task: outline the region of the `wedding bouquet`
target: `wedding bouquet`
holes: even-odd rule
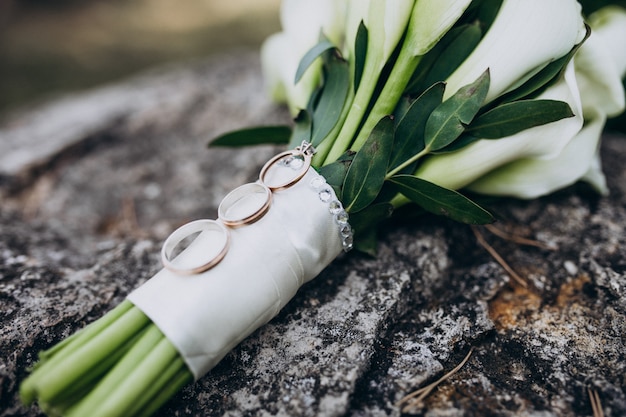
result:
[[[458,190],[490,195],[534,198],[584,179],[602,194],[607,192],[598,154],[599,141],[606,119],[624,110],[623,76],[626,70],[626,11],[615,7],[604,8],[585,19],[576,0],[285,0],[280,11],[284,31],[269,38],[262,48],[263,67],[273,98],[287,103],[294,117],[293,126],[256,127],[226,134],[212,142],[211,146],[236,146],[269,143],[288,145],[262,167],[257,181],[237,187],[220,202],[217,219],[201,219],[182,226],[165,241],[162,251],[163,269],[128,296],[126,301],[97,321],[43,353],[19,391],[25,405],[36,401],[48,415],[79,416],[149,416],[184,385],[203,376],[241,340],[274,317],[296,292],[342,252],[354,248],[374,254],[377,226],[402,205],[412,204],[418,209],[470,224],[491,223],[493,216]]]

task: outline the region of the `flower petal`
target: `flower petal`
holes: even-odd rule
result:
[[[270,36],[261,47],[261,62],[266,81],[266,87],[272,98],[278,102],[286,102],[289,107],[291,114],[296,115],[300,109],[306,108],[310,97],[317,85],[321,75],[321,62],[316,61],[309,67],[297,84],[295,82],[295,75],[300,61],[305,52],[301,55],[298,51],[298,45],[294,44],[294,39],[289,37],[284,31]]]
[[[346,59],[353,59],[354,55],[355,41],[359,26],[363,22],[367,28],[368,24],[369,8],[371,0],[350,0],[347,7],[345,28],[345,36],[343,52]]]
[[[576,69],[584,111],[602,112],[611,117],[619,115],[625,108],[625,98],[621,77],[626,68],[620,68],[620,60],[624,60],[626,64],[626,29],[612,29],[605,25],[611,24],[626,24],[625,20],[611,19],[607,16],[602,22],[609,31],[593,30],[591,35],[585,42],[576,54],[575,59]],[[607,36],[622,36],[617,39],[608,38]],[[623,17],[626,19],[626,12]]]
[[[449,97],[461,87],[470,83],[476,79],[489,68],[491,76],[491,85],[486,101],[490,101],[504,93],[542,68],[551,61],[564,55],[582,40],[586,31],[582,17],[580,4],[575,0],[504,0],[496,18],[490,29],[473,52],[449,78],[445,98]]]
[[[623,79],[626,75],[626,46],[624,45],[626,41],[626,9],[613,5],[602,8],[591,15],[588,20],[594,32],[601,36],[614,62],[614,65],[617,70],[619,77]]]
[[[281,23],[283,30],[288,36],[294,40],[294,44],[299,45],[301,49],[308,50],[317,43],[322,32],[332,42],[339,46],[342,41],[345,24],[345,13],[347,5],[347,0],[318,0],[314,1],[306,0],[283,0],[280,11]]]
[[[491,171],[521,158],[530,158],[547,159],[556,157],[573,137],[580,131],[583,122],[579,95],[576,83],[573,64],[570,64],[562,80],[548,89],[538,98],[560,100],[568,103],[576,116],[544,125],[528,129],[509,137],[493,140],[480,140],[457,151],[445,154],[431,156],[418,168],[416,175],[421,178],[447,188],[460,189],[475,181]]]
[[[368,34],[368,55],[375,55],[375,60],[368,57],[368,62],[374,63],[381,69],[393,52],[405,31],[407,25],[411,14],[415,0],[372,0],[370,3],[367,22]]]
[[[408,46],[412,51],[413,56],[419,56],[423,55],[427,52],[437,43],[462,15],[472,1],[470,0],[417,0],[413,9],[407,38]]]
[[[345,27],[345,13],[347,5],[347,0],[318,0],[314,2],[306,0],[284,0],[281,6],[281,21],[284,31],[267,38],[261,48],[261,59],[263,72],[265,76],[268,90],[272,98],[277,101],[285,101],[294,115],[301,109],[305,108],[313,91],[318,85],[321,75],[321,64],[319,60],[311,65],[297,84],[295,84],[295,75],[300,61],[310,48],[317,44],[322,33],[330,40],[339,47],[343,39]]]
[[[594,165],[603,128],[606,120],[605,116],[599,114],[589,122],[579,132],[567,145],[559,155],[551,159],[526,158],[515,161],[491,172],[470,185],[468,189],[480,193],[489,195],[510,196],[519,198],[530,199],[539,197],[570,185],[589,174],[588,179],[592,181],[596,188],[606,193],[606,185],[602,174]]]

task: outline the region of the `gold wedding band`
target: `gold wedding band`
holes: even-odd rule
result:
[[[267,213],[271,203],[272,197],[271,191],[266,185],[258,183],[249,183],[241,186],[233,190],[223,199],[218,208],[218,217],[226,226],[235,227],[256,222]]]
[[[311,157],[310,153],[301,151],[297,149],[283,152],[275,156],[266,163],[261,170],[259,178],[261,182],[273,191],[278,191],[283,190],[292,186],[305,176],[311,164]],[[267,179],[267,175],[270,169],[281,162],[283,163],[285,169],[291,169],[294,175],[276,184],[269,183]]]
[[[220,223],[214,220],[201,219],[186,224],[178,228],[167,238],[162,247],[161,253],[161,257],[164,267],[175,273],[187,275],[196,274],[203,272],[215,266],[223,259],[227,252],[230,244],[230,235],[228,229]],[[202,233],[207,233],[210,232],[218,232],[222,237],[223,243],[218,243],[216,253],[208,258],[203,260],[198,264],[194,264],[187,266],[178,265],[175,261],[179,256],[184,255],[185,251],[189,249]],[[197,234],[193,241],[176,256],[172,256],[175,250],[181,245],[184,240],[193,236]]]

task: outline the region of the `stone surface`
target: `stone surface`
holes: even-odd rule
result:
[[[355,253],[340,257],[317,278],[306,285],[275,319],[248,338],[204,378],[186,388],[159,412],[159,416],[227,415],[232,416],[402,416],[399,399],[442,376],[473,351],[466,365],[405,414],[432,416],[591,416],[588,388],[598,392],[606,416],[626,415],[624,336],[626,332],[626,168],[626,138],[608,135],[603,146],[603,158],[612,194],[601,199],[580,185],[534,201],[497,200],[488,203],[500,220],[497,229],[543,242],[547,247],[528,246],[496,235],[486,227],[475,229],[529,284],[522,287],[479,245],[471,227],[429,217],[389,224],[381,234],[379,253],[375,259]],[[158,270],[160,242],[178,225],[195,218],[214,217],[217,204],[228,191],[254,178],[263,162],[277,150],[270,147],[239,150],[204,148],[209,138],[236,127],[287,122],[289,116],[264,98],[257,54],[241,52],[182,67],[171,67],[116,85],[60,100],[7,118],[0,127],[0,228],[0,416],[40,416],[37,407],[23,408],[17,400],[17,388],[37,354],[103,314]]]

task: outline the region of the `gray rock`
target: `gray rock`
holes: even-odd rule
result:
[[[558,249],[527,246],[496,236],[484,227],[477,229],[529,285],[525,288],[514,281],[478,243],[470,227],[427,216],[389,224],[383,229],[377,258],[354,253],[339,258],[313,281],[307,284],[275,319],[248,338],[205,377],[185,388],[159,412],[160,416],[228,415],[233,416],[401,416],[398,401],[408,393],[441,377],[473,350],[468,363],[407,413],[428,416],[574,416],[591,414],[588,388],[598,391],[606,416],[626,415],[624,336],[626,332],[626,169],[626,143],[623,137],[606,135],[602,154],[612,195],[601,199],[580,185],[534,201],[499,200],[487,202],[500,220],[499,229],[541,241]],[[235,150],[204,147],[209,139],[222,132],[251,125],[286,123],[290,116],[264,99],[257,54],[242,52],[178,67],[168,67],[125,82],[76,95],[7,117],[0,126],[0,321],[0,416],[41,416],[36,406],[25,408],[18,403],[17,388],[37,354],[105,313],[160,268],[158,254],[161,242],[177,225],[196,218],[214,217],[217,204],[228,191],[256,177],[261,164],[278,150],[271,147]]]

